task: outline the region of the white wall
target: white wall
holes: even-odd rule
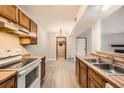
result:
[[[41,55],[48,57],[48,36],[45,30],[39,25],[38,24],[37,35],[37,45],[31,45],[25,46],[26,49],[34,55],[36,55],[43,56]]]
[[[101,51],[101,20],[97,20],[91,27],[91,28],[85,31],[85,32],[78,36],[79,37],[87,37],[87,55],[89,55],[93,52],[97,51]]]
[[[124,7],[122,7],[107,17],[101,20],[102,34],[102,39],[101,43],[102,41],[102,45],[101,48],[102,46],[102,51],[107,51],[114,52],[114,50],[115,48],[118,49],[124,49],[124,48],[120,47],[122,48],[119,47],[111,47],[111,44],[124,44]]]
[[[104,33],[108,34],[107,33],[109,34],[114,33],[124,33],[124,6],[122,7],[116,11],[112,13],[112,14],[101,20],[102,33],[104,34]]]
[[[24,46],[28,51],[29,49],[29,53],[30,52],[34,55],[43,56],[41,55],[46,56],[47,59],[48,57],[49,52],[48,49],[48,42],[49,44],[48,39],[48,35],[46,31],[42,25],[39,23],[42,23],[42,20],[38,20],[40,19],[36,16],[33,16],[32,12],[27,9],[23,6],[17,6],[20,7],[29,17],[30,15],[30,17],[33,21],[37,23],[38,27],[37,32],[37,41],[38,39],[37,45],[32,45]]]
[[[119,34],[115,33],[117,34],[103,34],[102,37],[102,51],[105,51],[114,52],[114,49],[123,49],[124,51],[124,47],[111,47],[112,44],[118,45],[117,44],[121,45],[124,44],[124,33],[117,33]]]
[[[67,58],[70,57],[75,57],[76,53],[76,37],[72,36],[68,36],[67,39]]]
[[[25,54],[29,51],[27,51],[19,44],[19,37],[16,35],[4,32],[0,29],[0,49],[19,49],[17,48],[22,49],[23,54]]]
[[[108,43],[116,43],[118,42],[116,41],[121,41],[117,43],[120,43],[123,39],[121,38],[124,36],[118,34],[120,33],[124,33],[124,28],[123,23],[124,25],[124,19],[123,21],[124,17],[124,13],[123,10],[124,12],[124,7],[121,7],[121,8],[115,11],[111,14],[106,17],[102,18],[104,19],[98,20],[96,22],[92,27],[92,52],[97,51],[102,51],[100,50],[104,51],[103,50],[109,51],[110,48],[110,51],[113,51],[114,49],[106,46]],[[107,35],[106,36],[102,36],[102,34],[110,34],[112,33],[115,33],[119,35],[117,36],[113,35],[115,34],[111,35],[107,36]],[[105,40],[102,39],[104,38]],[[106,42],[106,45],[105,44]]]
[[[92,45],[91,40],[91,28],[89,29],[80,35],[79,37],[86,37],[87,39],[87,55],[90,55],[92,49],[90,48],[92,48],[91,43]]]
[[[91,47],[92,51],[92,52],[99,51],[101,51],[101,21],[99,20],[97,20],[95,24],[94,22],[94,25],[92,27],[91,37],[92,43],[91,42],[92,49]]]
[[[56,59],[56,34],[54,33],[49,33],[48,36],[48,59]]]

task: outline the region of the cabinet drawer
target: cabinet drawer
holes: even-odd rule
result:
[[[93,79],[94,77],[94,81],[95,79],[97,83],[98,81],[98,83],[101,87],[105,87],[105,83],[108,82],[94,71],[92,69],[88,68],[88,73]]]
[[[80,68],[82,68],[83,67],[86,71],[87,69],[87,65],[85,65],[81,60],[80,63]]]
[[[14,78],[12,78],[6,81],[0,85],[0,88],[10,88],[14,87]]]

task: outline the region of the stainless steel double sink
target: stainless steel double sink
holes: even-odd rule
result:
[[[124,67],[114,64],[113,66],[113,64],[109,64],[101,61],[99,61],[95,59],[84,59],[95,66],[109,74],[114,75],[124,75]]]

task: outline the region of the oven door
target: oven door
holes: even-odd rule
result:
[[[20,88],[40,88],[40,78],[41,74],[40,76],[41,72],[40,74],[41,68],[40,64],[35,65],[37,64],[35,63],[34,65],[30,67],[25,69],[22,71],[18,73],[18,85],[17,83],[19,89]]]

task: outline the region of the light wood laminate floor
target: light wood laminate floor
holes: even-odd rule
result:
[[[69,62],[61,59],[62,60],[54,61],[48,61],[46,64],[46,74],[44,80],[44,81],[41,87],[44,88],[79,88],[79,84],[76,77],[75,72],[75,63],[72,61]]]

